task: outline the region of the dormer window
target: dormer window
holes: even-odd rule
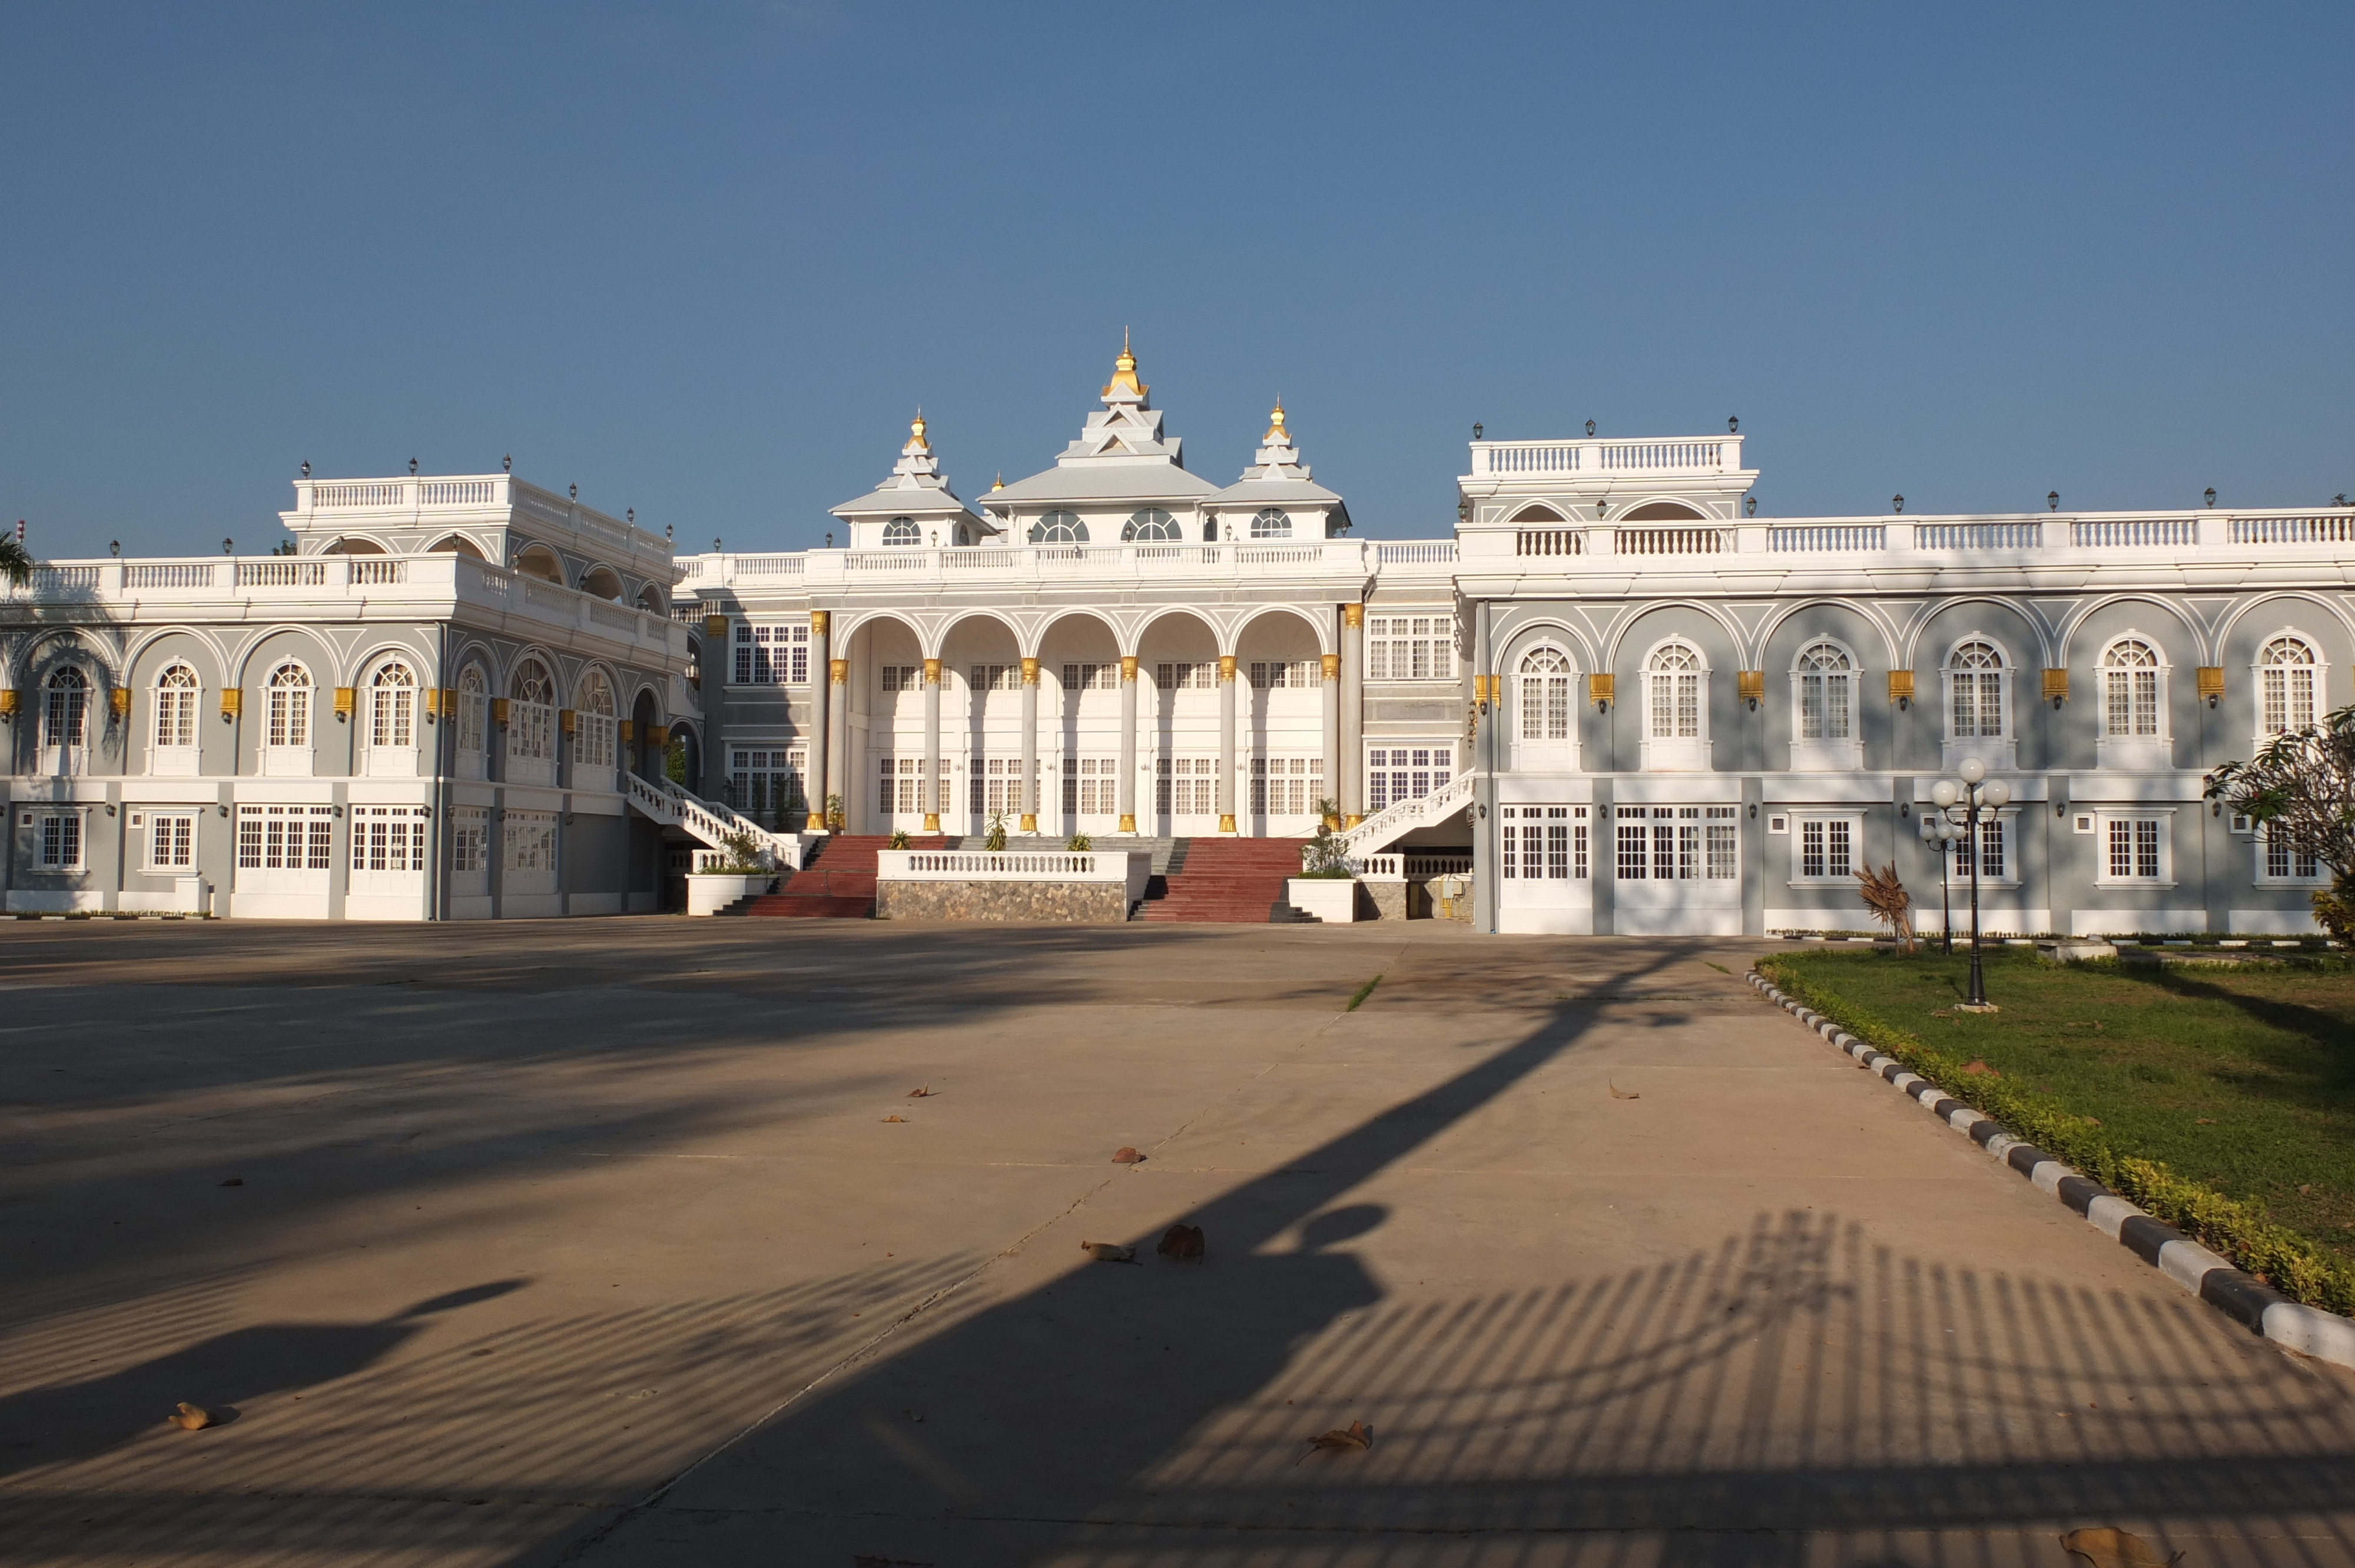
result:
[[[1179,526],[1170,513],[1158,509],[1149,509],[1135,513],[1123,527],[1122,543],[1176,543],[1182,537]]]
[[[1288,538],[1292,536],[1292,522],[1287,514],[1278,509],[1270,508],[1262,510],[1254,514],[1250,524],[1250,537],[1255,540]]]
[[[1033,524],[1028,535],[1030,543],[1042,545],[1085,544],[1089,536],[1085,524],[1072,512],[1058,510],[1045,514]]]
[[[890,520],[885,525],[882,536],[883,545],[889,547],[921,546],[922,536],[920,527],[911,517],[901,516]]]

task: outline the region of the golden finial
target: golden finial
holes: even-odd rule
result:
[[[1115,360],[1115,374],[1110,384],[1103,389],[1102,396],[1110,398],[1117,390],[1134,395],[1142,399],[1148,390],[1136,377],[1136,360],[1131,349],[1128,328],[1124,328],[1124,348]]]
[[[993,492],[1003,490],[1005,486],[1002,475],[1002,470],[996,475],[995,482],[992,487]]]
[[[911,445],[918,450],[929,451],[929,445],[926,438],[927,425],[920,408],[911,422]]]
[[[1263,439],[1264,442],[1289,439],[1285,424],[1285,414],[1279,396],[1271,415],[1271,424]]]

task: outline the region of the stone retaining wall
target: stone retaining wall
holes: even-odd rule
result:
[[[1124,923],[1129,917],[1124,882],[879,881],[877,885],[875,918],[975,922],[1048,922],[1101,924]]]

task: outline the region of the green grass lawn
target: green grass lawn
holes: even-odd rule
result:
[[[2340,958],[2294,960],[2279,968],[2165,968],[2153,964],[2052,965],[2008,948],[1986,955],[1986,992],[2001,1012],[1979,1016],[1954,1011],[1966,986],[1967,958],[1809,951],[1777,956],[1776,962],[1938,1051],[1984,1061],[2014,1088],[2045,1098],[2061,1112],[2095,1120],[2113,1149],[2164,1162],[2178,1175],[2254,1204],[2341,1263],[2355,1263],[2355,968]]]

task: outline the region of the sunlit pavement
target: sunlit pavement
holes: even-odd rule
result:
[[[2127,1525],[2196,1564],[2355,1563],[2355,1414],[2348,1374],[2272,1350],[2181,1292],[1764,1002],[1738,981],[1753,943],[1478,938],[1456,927],[1037,928],[636,919],[411,928],[0,924],[0,1563],[795,1564],[1343,1565],[2063,1563],[2054,1533],[2079,1524]],[[1207,1230],[1202,1264],[1158,1258],[1152,1242],[1178,1219]],[[1372,1448],[1313,1450],[1307,1439],[1358,1419]],[[163,1423],[183,1398],[226,1418],[196,1434]],[[1089,1261],[1081,1241],[1140,1243],[1137,1266]]]

